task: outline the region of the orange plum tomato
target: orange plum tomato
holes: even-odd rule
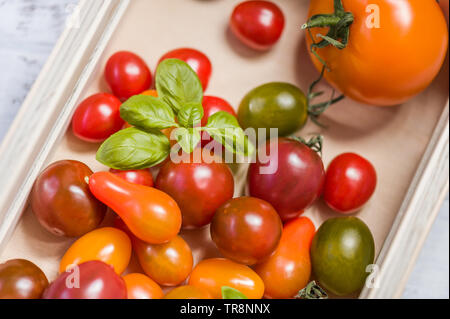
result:
[[[185,286],[180,286],[173,289],[164,296],[164,299],[212,299],[211,296],[207,290],[203,288],[190,285],[183,285]]]
[[[168,286],[175,286],[183,282],[189,275],[192,269],[193,263],[193,255],[190,247],[181,236],[177,236],[167,243],[161,244],[149,244],[139,239],[132,234],[121,218],[117,218],[113,221],[115,227],[124,231],[130,236],[132,243],[133,249],[144,272],[152,279],[161,285]]]
[[[308,284],[311,273],[310,247],[315,233],[315,228],[311,220],[305,217],[300,217],[290,221],[284,225],[283,231],[280,242],[273,255],[263,262],[255,266],[255,270],[264,282],[265,288],[264,294],[266,298],[277,299],[285,299],[293,297]]]
[[[200,261],[193,270],[189,279],[188,284],[198,287],[203,288],[209,292],[214,299],[222,299],[222,294],[221,290],[224,285],[238,290],[250,299],[261,299],[264,293],[264,284],[262,280],[250,267],[222,258],[213,258]]]
[[[165,193],[154,188],[131,183],[109,172],[96,172],[89,179],[89,187],[93,195],[109,207],[120,216],[133,234],[142,240],[149,243],[158,244],[165,243],[177,236],[181,227],[181,211],[174,199]]]
[[[161,299],[165,296],[160,286],[154,281],[145,275],[138,273],[131,273],[123,276],[127,289],[127,295],[128,299]]]
[[[118,229],[110,227],[104,227],[92,231],[75,241],[65,253],[60,263],[60,273],[64,272],[72,266],[91,260],[100,260],[113,267],[117,274],[121,274],[127,267],[130,260],[132,247],[131,246],[131,241],[126,233]]]

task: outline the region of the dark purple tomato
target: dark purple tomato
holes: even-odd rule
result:
[[[43,299],[127,299],[127,291],[125,282],[120,276],[116,274],[112,266],[100,261],[89,261],[79,265],[74,270],[73,268],[61,274],[44,292]]]
[[[325,173],[323,163],[320,156],[313,150],[301,142],[287,138],[278,138],[269,141],[260,147],[259,155],[255,163],[250,164],[248,179],[248,183],[250,195],[264,200],[272,204],[284,222],[297,217],[320,196],[323,186],[325,178]],[[278,143],[276,152],[270,150],[276,150],[274,143]],[[266,159],[262,154],[268,154]]]
[[[230,200],[218,209],[213,218],[210,230],[212,239],[215,243],[222,254],[227,258],[240,263],[251,265],[262,261],[274,252],[279,242],[282,231],[282,223],[275,209],[268,203],[258,198],[246,197],[238,197]]]
[[[48,166],[37,178],[31,193],[31,206],[34,213],[42,226],[55,235],[71,237],[76,237],[84,235],[97,227],[102,221],[106,211],[106,206],[95,198],[89,190],[87,180],[93,173],[85,164],[78,161],[68,160],[58,161]]]
[[[33,263],[27,260],[21,259],[12,259],[0,265],[0,299],[39,299],[48,285],[48,281],[45,275],[41,269]]]

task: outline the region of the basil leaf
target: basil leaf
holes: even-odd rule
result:
[[[200,123],[202,118],[204,114],[203,107],[200,103],[189,103],[180,109],[180,110],[177,117],[180,124],[185,127],[194,127],[195,125]]]
[[[174,133],[177,141],[185,153],[192,153],[194,149],[200,141],[201,137],[199,128],[178,128]]]
[[[164,100],[177,114],[184,105],[190,103],[201,103],[203,98],[203,91],[201,83],[195,71],[186,63],[178,59],[166,59],[161,62],[158,67],[156,73],[156,87],[158,92],[158,96]]]
[[[254,146],[249,140],[240,126],[236,118],[232,115],[223,111],[219,111],[209,117],[207,125],[204,129],[215,140],[222,144],[230,151],[245,156],[251,156],[255,150]]]
[[[123,119],[130,124],[145,131],[151,131],[155,129],[159,130],[179,125],[174,121],[175,116],[170,106],[160,99],[152,96],[141,95],[137,95],[130,98],[120,106],[120,114]]]
[[[100,147],[97,153],[96,157],[99,162],[109,167],[122,170],[135,169],[142,169],[154,166],[164,161],[169,154],[170,150],[170,145],[169,141],[165,135],[159,131],[145,132],[135,127],[131,127],[120,131],[110,136]]]
[[[221,289],[222,295],[222,299],[248,299],[245,295],[238,290],[231,287],[226,286],[222,286]]]

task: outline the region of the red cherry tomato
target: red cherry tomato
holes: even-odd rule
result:
[[[157,177],[155,184],[156,188],[168,194],[176,201],[180,208],[182,213],[182,222],[183,228],[195,228],[204,226],[210,223],[213,216],[216,211],[220,206],[233,197],[234,189],[234,180],[231,171],[227,165],[223,163],[206,163],[203,158],[201,163],[195,163],[191,161],[188,163],[176,163],[169,161],[162,167]]]
[[[202,119],[201,124],[203,127],[207,125],[208,120],[210,116],[220,111],[224,111],[236,117],[238,116],[235,111],[231,105],[225,100],[221,98],[213,96],[204,96],[202,104],[204,111],[204,115]],[[202,132],[202,145],[203,147],[211,143],[212,139],[207,132]],[[213,149],[213,146],[209,146],[207,147]],[[219,142],[213,142],[214,144]],[[223,146],[222,147],[223,150]]]
[[[286,138],[271,139],[266,144],[261,146],[256,162],[251,164],[248,176],[249,192],[251,196],[263,199],[273,205],[283,221],[298,217],[304,209],[310,205],[320,196],[323,186],[325,178],[324,166],[320,157],[316,152],[304,144],[295,140]],[[278,143],[278,152],[271,152],[275,147],[274,143]],[[265,160],[260,154],[268,154]]]
[[[77,267],[63,273],[46,289],[43,295],[43,299],[127,299],[127,290],[124,280],[118,275],[114,271],[112,267],[103,262],[94,260],[86,262],[81,264]]]
[[[120,130],[123,126],[125,122],[120,118],[120,111],[121,101],[111,94],[103,93],[98,93],[87,98],[77,108],[72,119],[72,128],[74,135],[85,141],[92,142],[99,142],[103,141],[113,134]]]
[[[152,175],[149,170],[145,169],[139,170],[129,170],[121,171],[123,170],[110,169],[109,171],[114,174],[131,183],[138,184],[151,187],[153,186],[153,179]]]
[[[163,60],[172,58],[181,60],[187,63],[197,74],[199,78],[202,85],[204,92],[207,88],[212,71],[212,65],[208,57],[203,53],[195,49],[187,48],[180,48],[168,52],[162,56],[158,63],[159,65]]]
[[[236,6],[230,18],[230,27],[232,31],[243,43],[252,48],[258,50],[266,50],[273,46],[280,38],[284,28],[285,20],[283,13],[275,3],[267,1],[245,1]]]
[[[362,157],[354,153],[345,153],[336,157],[327,168],[323,197],[328,206],[337,211],[343,213],[351,213],[359,209],[370,199],[376,188],[377,178],[375,169],[369,161]]]
[[[220,251],[225,257],[237,262],[249,265],[252,265],[263,260],[272,254],[276,248],[280,239],[282,231],[282,223],[275,209],[268,203],[260,199],[249,197],[239,197],[229,201],[218,209],[213,218],[210,229],[211,233],[211,237]]]
[[[150,70],[142,58],[132,52],[124,51],[120,51],[111,56],[108,61],[105,68],[105,78],[113,93],[116,96],[122,101],[149,89],[152,83],[152,75]]]

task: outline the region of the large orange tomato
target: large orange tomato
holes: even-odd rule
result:
[[[245,265],[239,264],[227,259],[221,258],[214,258],[204,260],[198,263],[191,273],[188,283],[191,285],[204,288],[209,292],[214,299],[222,299],[222,295],[221,290],[224,285],[238,290],[250,299],[261,299],[264,293],[264,284],[262,280],[252,269]]]
[[[131,273],[123,277],[127,288],[127,299],[159,299],[163,298],[164,294],[161,288],[158,284],[148,277],[142,274],[138,273]]]
[[[132,249],[130,240],[127,234],[118,229],[110,227],[105,227],[94,230],[83,236],[73,243],[71,247],[65,253],[60,263],[60,273],[65,272],[69,266],[76,265],[93,260],[97,260],[102,261],[112,266],[117,274],[121,274],[125,270],[129,263]]]
[[[279,299],[292,298],[302,289],[306,286],[310,278],[311,272],[310,246],[315,233],[315,228],[311,220],[305,217],[300,217],[289,222],[284,226],[283,231],[279,245],[274,254],[262,263],[256,265],[255,270],[264,282],[265,288],[265,297]]]
[[[353,14],[354,20],[349,29],[348,45],[341,50],[331,45],[316,49],[316,53],[327,63],[329,70],[325,72],[325,78],[345,95],[358,101],[374,105],[387,106],[403,103],[426,88],[436,76],[442,66],[448,46],[448,31],[444,16],[437,1],[411,0],[342,0],[343,10]],[[333,0],[310,0],[309,17],[321,14],[334,14]],[[332,17],[324,24],[324,16],[307,21],[310,26],[320,21],[319,26],[333,26],[339,23],[339,18]],[[319,43],[322,39],[317,34],[326,35],[329,29],[320,27],[310,27],[315,43]],[[313,61],[319,71],[324,66],[315,55],[310,53]],[[341,36],[335,37],[340,41],[345,41],[345,30],[340,30]],[[312,43],[311,38],[307,35],[308,51]]]

